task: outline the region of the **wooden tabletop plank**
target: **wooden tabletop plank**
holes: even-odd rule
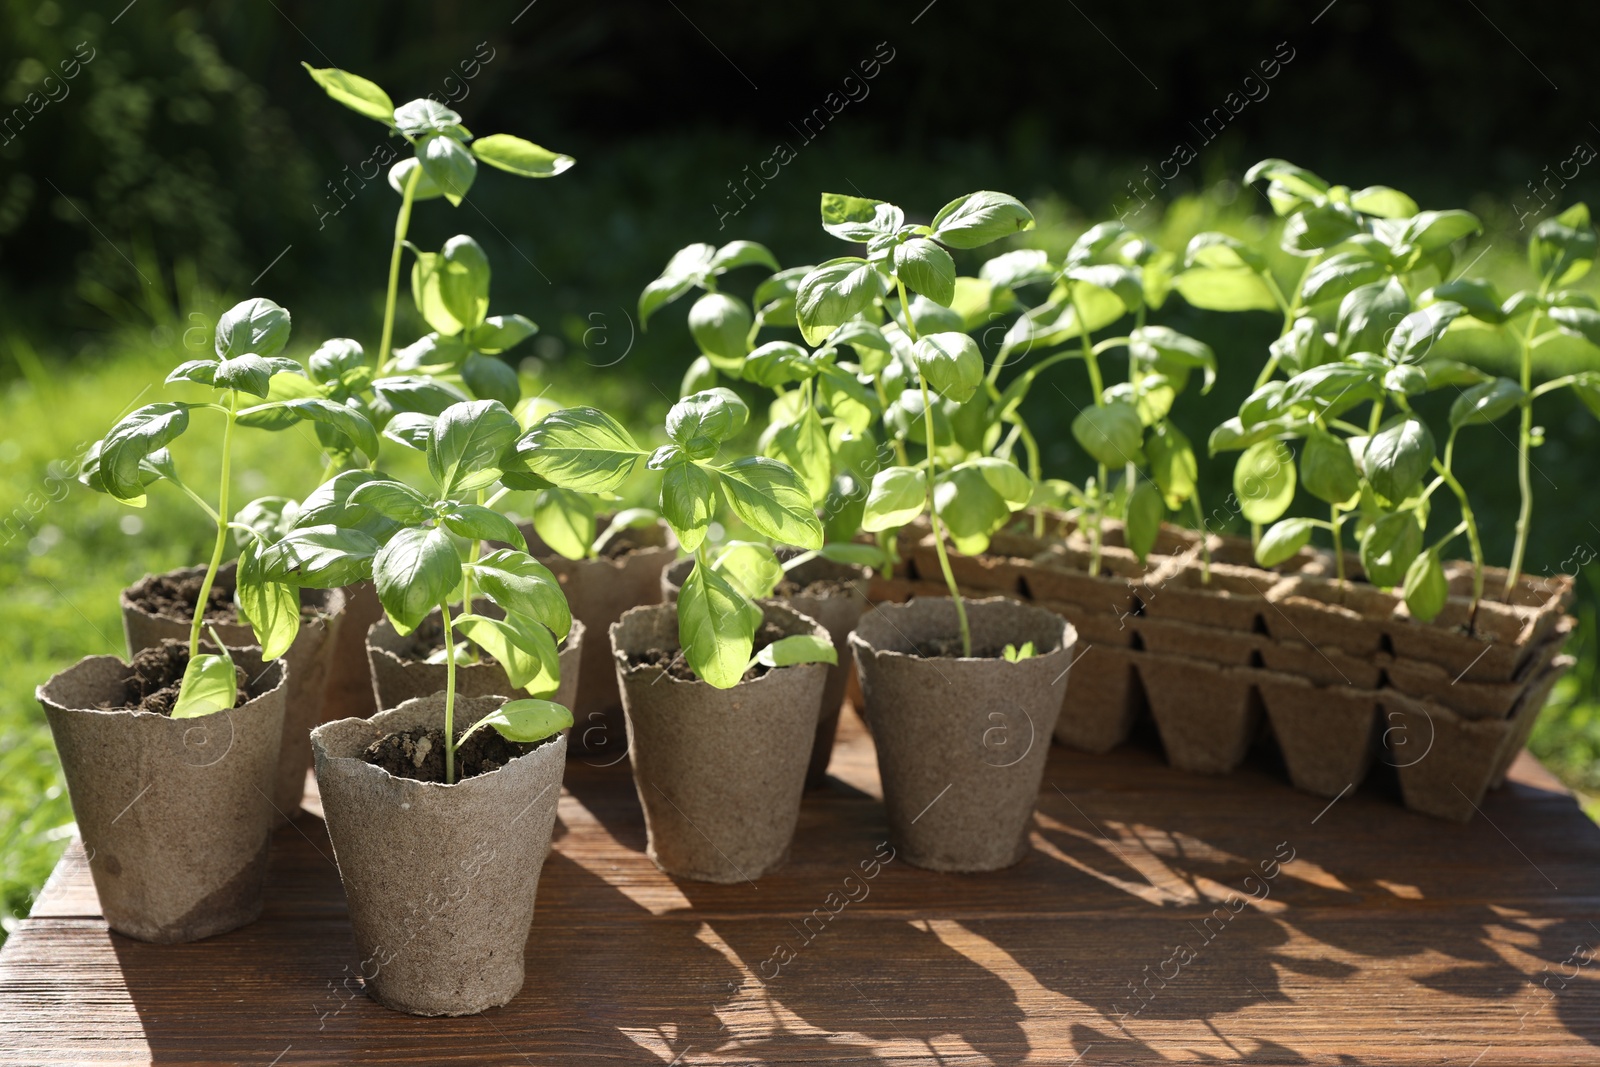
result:
[[[531,1064],[698,1063],[1096,1064],[1166,1062],[1600,1064],[1600,830],[1526,753],[1474,822],[1461,827],[1404,811],[1383,775],[1334,803],[1294,791],[1266,754],[1228,778],[1199,777],[1168,769],[1154,748],[1136,746],[1099,758],[1053,748],[1025,861],[1004,873],[949,876],[884,862],[862,898],[839,907],[844,879],[879,854],[886,834],[871,741],[848,715],[827,789],[807,796],[789,863],[753,885],[712,886],[668,878],[643,857],[644,828],[627,767],[571,762],[528,951],[528,982],[514,1003],[469,1019],[421,1020],[384,1010],[361,994],[342,892],[321,821],[308,814],[276,833],[265,914],[251,927],[189,946],[149,946],[109,933],[99,915],[85,855],[75,843],[0,956],[0,1063]]]

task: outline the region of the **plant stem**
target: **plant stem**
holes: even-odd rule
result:
[[[231,445],[237,405],[237,391],[230,389],[221,452],[221,468],[218,506],[216,510],[217,534],[211,558],[199,592],[190,630],[189,655],[191,659],[199,654],[199,640],[207,603],[225,551],[228,528],[226,518],[229,513],[229,485],[231,469]]]
[[[1211,556],[1209,544],[1209,532],[1200,500],[1198,486],[1191,492],[1190,501],[1194,511],[1200,540],[1202,560],[1202,578],[1203,584],[1209,584],[1211,573]]]
[[[1523,400],[1520,412],[1518,446],[1518,479],[1520,502],[1515,531],[1515,540],[1502,598],[1509,601],[1520,577],[1531,521],[1532,499],[1531,472],[1531,457],[1533,416],[1531,395]],[[1536,310],[1530,317],[1529,325],[1522,339],[1521,351],[1520,384],[1525,394],[1531,391],[1531,340],[1541,313]],[[1541,286],[1540,295],[1544,295],[1545,286]]]
[[[1029,466],[1028,476],[1035,486],[1042,484],[1042,462],[1037,441],[1018,414],[1011,419],[1023,443]],[[1044,515],[1043,510],[1035,506],[1033,520],[1034,536],[1041,539],[1044,535]]]
[[[1108,472],[1105,463],[1098,463],[1096,492],[1093,499],[1090,529],[1090,561],[1088,573],[1092,576],[1099,575],[1102,553],[1104,509],[1107,487]],[[1096,350],[1091,338],[1076,291],[1072,289],[1069,296],[1080,333],[1081,345],[1092,392],[1093,401],[1096,407],[1105,407],[1103,379],[1098,364]]]
[[[1346,572],[1344,556],[1342,545],[1342,524],[1338,504],[1331,504],[1330,509],[1330,519],[1334,554],[1335,558],[1337,583],[1342,591],[1346,583]]]
[[[415,193],[422,171],[420,165],[413,169],[406,182],[395,227],[388,277],[384,317],[377,366],[377,376],[382,377],[388,369],[392,345],[399,276]]]
[[[445,738],[445,784],[455,784],[455,758],[456,744],[453,731],[453,720],[456,691],[456,660],[454,649],[452,619],[447,601],[442,601],[440,605],[446,654],[447,675],[444,734]]]
[[[1464,488],[1448,466],[1435,459],[1433,465],[1457,498],[1468,538],[1473,566],[1473,592],[1470,617],[1475,619],[1476,610],[1484,590],[1484,558],[1475,516]]]

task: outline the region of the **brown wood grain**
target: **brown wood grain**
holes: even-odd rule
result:
[[[342,892],[321,821],[308,814],[276,833],[266,912],[253,926],[193,945],[153,947],[110,934],[100,919],[83,852],[76,844],[0,956],[0,1063],[478,1064],[1098,1064],[1164,1062],[1490,1064],[1600,1064],[1600,830],[1526,753],[1474,822],[1464,827],[1404,811],[1382,774],[1334,803],[1293,791],[1268,753],[1225,779],[1173,772],[1148,744],[1096,758],[1054,748],[1034,819],[1033,850],[1018,867],[988,875],[939,875],[890,861],[835,914],[848,876],[870,862],[886,833],[870,739],[847,713],[829,789],[807,795],[789,863],[754,885],[712,886],[669,879],[643,856],[644,830],[626,762],[605,769],[572,759],[527,954],[528,980],[514,1003],[470,1019],[422,1020],[384,1010],[361,995]]]

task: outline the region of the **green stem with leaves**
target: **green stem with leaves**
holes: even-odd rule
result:
[[[456,691],[456,658],[454,652],[453,624],[448,602],[442,600],[440,607],[446,653],[446,686],[444,736],[445,754],[445,784],[455,784],[455,760],[456,744],[453,729],[453,722]]]
[[[1102,462],[1097,464],[1097,477],[1096,490],[1092,500],[1092,508],[1090,528],[1090,554],[1089,575],[1094,576],[1099,574],[1102,553],[1104,509],[1108,473],[1106,465]],[[1082,348],[1095,406],[1100,407],[1105,406],[1103,379],[1098,365],[1097,352],[1087,328],[1081,304],[1074,288],[1069,297],[1079,329]]]
[[[1508,602],[1520,578],[1531,521],[1532,502],[1531,457],[1533,420],[1532,397],[1526,394],[1520,410],[1518,445],[1518,480],[1520,499],[1513,551],[1509,565],[1503,596]],[[1531,343],[1540,315],[1536,309],[1530,317],[1529,324],[1522,338],[1520,366],[1520,384],[1525,394],[1532,392]],[[1544,297],[1548,284],[1548,280],[1539,289],[1540,298]]]
[[[384,317],[377,364],[379,377],[387,372],[391,354],[400,270],[416,189],[423,169],[418,165],[413,168],[406,181],[396,222],[388,276]]]
[[[199,592],[190,630],[189,655],[191,659],[199,655],[199,641],[207,604],[225,551],[228,532],[229,488],[231,469],[231,443],[236,420],[237,390],[229,390],[221,452],[221,470],[217,509],[213,513],[217,523],[217,534],[211,558]]]

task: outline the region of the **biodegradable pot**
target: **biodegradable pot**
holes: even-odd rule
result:
[[[98,709],[124,702],[130,667],[113,656],[88,657],[54,676],[37,690],[56,744],[103,914],[113,931],[144,941],[170,943],[198,940],[240,927],[260,916],[274,809],[271,801],[284,727],[288,669],[280,660],[263,665],[257,648],[229,650],[257,693],[242,706],[180,721],[157,713]]]
[[[1054,730],[1054,739],[1079,750],[1100,754],[1111,750],[1126,741],[1137,718],[1148,709],[1131,650],[1139,640],[1135,617],[1125,619],[1106,610],[1098,611],[1068,602],[1042,601],[1035,605],[1060,616],[1072,624],[1078,636],[1070,685]]]
[[[1576,658],[1566,655],[1557,656],[1540,674],[1530,679],[1527,689],[1511,714],[1510,736],[1498,759],[1494,773],[1490,780],[1490,788],[1497,788],[1502,785],[1511,765],[1530,737],[1537,720],[1553,688],[1563,675],[1575,665]]]
[[[388,1008],[420,1015],[468,1015],[509,1002],[523,986],[524,958],[541,870],[549,851],[565,765],[566,735],[560,735],[492,772],[447,785],[397,777],[361,758],[367,746],[391,733],[412,728],[443,728],[445,695],[437,692],[366,719],[342,719],[315,729],[312,741],[328,830],[348,902],[361,973],[371,997]],[[499,697],[457,697],[454,724],[458,735],[505,702]]]
[[[1379,693],[1347,685],[1316,686],[1294,675],[1265,670],[1255,672],[1255,684],[1294,786],[1304,791],[1327,797],[1337,796],[1363,780],[1370,766],[1379,718]]]
[[[1267,604],[1262,613],[1267,633],[1276,641],[1292,642],[1325,649],[1331,646],[1357,658],[1390,650],[1389,634],[1395,613],[1404,607],[1401,598],[1366,584],[1354,582],[1341,583],[1302,576],[1285,578],[1267,593]],[[1397,655],[1406,655],[1397,647],[1392,648]],[[1431,629],[1415,624],[1411,629]]]
[[[298,811],[306,788],[306,771],[311,765],[309,731],[323,720],[324,695],[344,621],[345,599],[343,590],[301,589],[302,610],[312,609],[313,615],[303,618],[298,634],[282,658],[288,668],[279,762],[270,794],[280,821],[286,821]],[[193,615],[178,617],[153,614],[135,603],[136,596],[156,577],[184,579],[204,577],[205,567],[192,567],[146,577],[120,593],[125,634],[131,654],[158,646],[165,638],[188,643]],[[206,635],[213,629],[227,648],[248,647],[259,644],[252,628],[243,622],[206,624]],[[230,563],[220,568],[213,585],[232,595],[236,585],[236,564]]]
[[[1447,669],[1436,664],[1413,660],[1397,660],[1387,666],[1386,673],[1391,686],[1407,696],[1432,699],[1467,719],[1505,718],[1511,715],[1525,694],[1532,681],[1542,676],[1564,645],[1576,620],[1566,616],[1564,621],[1535,648],[1518,669],[1513,680],[1502,682],[1459,680]]]
[[[1514,680],[1545,635],[1555,627],[1560,617],[1488,600],[1480,601],[1474,613],[1470,601],[1452,596],[1432,623],[1422,623],[1403,615],[1391,620],[1386,633],[1397,658],[1419,660],[1439,665],[1460,681],[1472,682],[1502,682]]]
[[[1184,656],[1137,653],[1135,657],[1140,679],[1170,765],[1181,769],[1203,774],[1223,774],[1233,771],[1243,760],[1258,731],[1262,715],[1260,697],[1255,691],[1253,670],[1225,668]]]
[[[1245,632],[1265,632],[1261,616],[1269,610],[1266,594],[1279,581],[1278,576],[1248,568],[1213,562],[1208,571],[1198,562],[1176,556],[1147,576],[1136,587],[1135,592],[1146,616],[1207,627]]]
[[[405,702],[445,691],[448,669],[445,663],[434,664],[411,658],[413,643],[411,635],[399,635],[386,617],[371,626],[366,643],[375,701],[380,710],[394,709]],[[461,696],[514,698],[527,695],[511,684],[500,664],[493,661],[479,662],[456,668],[456,693]],[[550,699],[571,709],[581,688],[581,658],[586,628],[577,618],[559,650],[560,686]],[[477,613],[503,618],[503,611],[485,599],[474,602]],[[440,615],[436,608],[424,624],[438,622]]]
[[[1262,663],[1264,651],[1272,642],[1266,635],[1231,629],[1222,629],[1164,618],[1149,616],[1129,620],[1144,649],[1154,653],[1182,655],[1225,666],[1258,666]]]
[[[959,638],[955,603],[948,598],[914,600],[904,605],[884,605],[864,615],[851,639],[865,698],[865,714],[874,736],[892,843],[913,865],[944,871],[987,871],[1021,861],[1027,850],[1026,832],[1040,786],[1051,738],[1061,713],[1078,634],[1069,622],[1041,608],[998,597],[965,602],[975,650],[994,650],[993,658],[925,657],[918,650]],[[1005,644],[1034,643],[1036,656],[1011,664],[997,654]]]
[[[321,722],[345,717],[369,717],[378,710],[374,697],[374,689],[365,644],[370,627],[385,615],[371,581],[344,587],[345,605],[342,621],[335,638],[332,662],[324,692]]]
[[[704,682],[675,679],[657,666],[630,668],[629,657],[652,650],[679,650],[677,606],[665,604],[631,609],[610,630],[610,642],[626,714],[629,751],[636,788],[644,812],[650,858],[667,874],[720,884],[751,881],[783,863],[796,825],[809,757],[828,671],[825,663],[778,668],[724,690]],[[827,639],[827,631],[813,620],[770,600],[762,605],[765,620],[786,636],[804,633]]]
[[[578,704],[572,708],[576,720],[571,739],[574,752],[602,755],[617,754],[626,737],[620,692],[607,641],[610,626],[632,607],[661,603],[661,573],[677,556],[677,541],[664,522],[628,531],[627,537],[641,547],[619,558],[571,560],[548,549],[529,523],[521,526],[530,553],[553,572],[561,584],[574,617],[594,636],[581,655],[578,676]],[[609,516],[600,517],[597,534],[609,526]]]
[[[982,596],[998,594],[1013,597],[1025,596],[1024,589],[1028,571],[1033,567],[1030,558],[1018,558],[996,551],[991,544],[991,551],[973,557],[950,550],[947,555],[953,577],[964,595]],[[931,533],[916,545],[911,556],[917,576],[924,581],[944,581],[934,537]],[[1044,542],[1038,542],[1028,557],[1048,548]]]
[[[1383,684],[1385,668],[1393,662],[1393,657],[1385,653],[1376,653],[1361,659],[1348,655],[1333,646],[1316,647],[1298,642],[1269,640],[1259,648],[1264,668],[1271,671],[1298,676],[1318,686],[1336,686],[1372,690]]]
[[[787,579],[800,588],[802,592],[771,598],[820,623],[828,632],[838,656],[838,663],[829,668],[807,772],[806,788],[819,788],[825,784],[843,701],[854,668],[847,639],[868,606],[867,594],[872,578],[868,568],[815,557],[791,569]],[[666,602],[676,602],[680,587],[695,563],[692,556],[675,562],[662,573],[663,596]],[[807,595],[803,589],[822,580],[839,583],[844,587],[832,596]]]
[[[1105,610],[1118,615],[1128,615],[1138,610],[1139,602],[1134,590],[1134,583],[1150,571],[1128,550],[1108,546],[1102,553],[1100,574],[1088,574],[1090,553],[1058,543],[1036,556],[1023,578],[1020,593],[1024,599],[1036,601],[1063,601],[1079,604],[1096,611]]]

